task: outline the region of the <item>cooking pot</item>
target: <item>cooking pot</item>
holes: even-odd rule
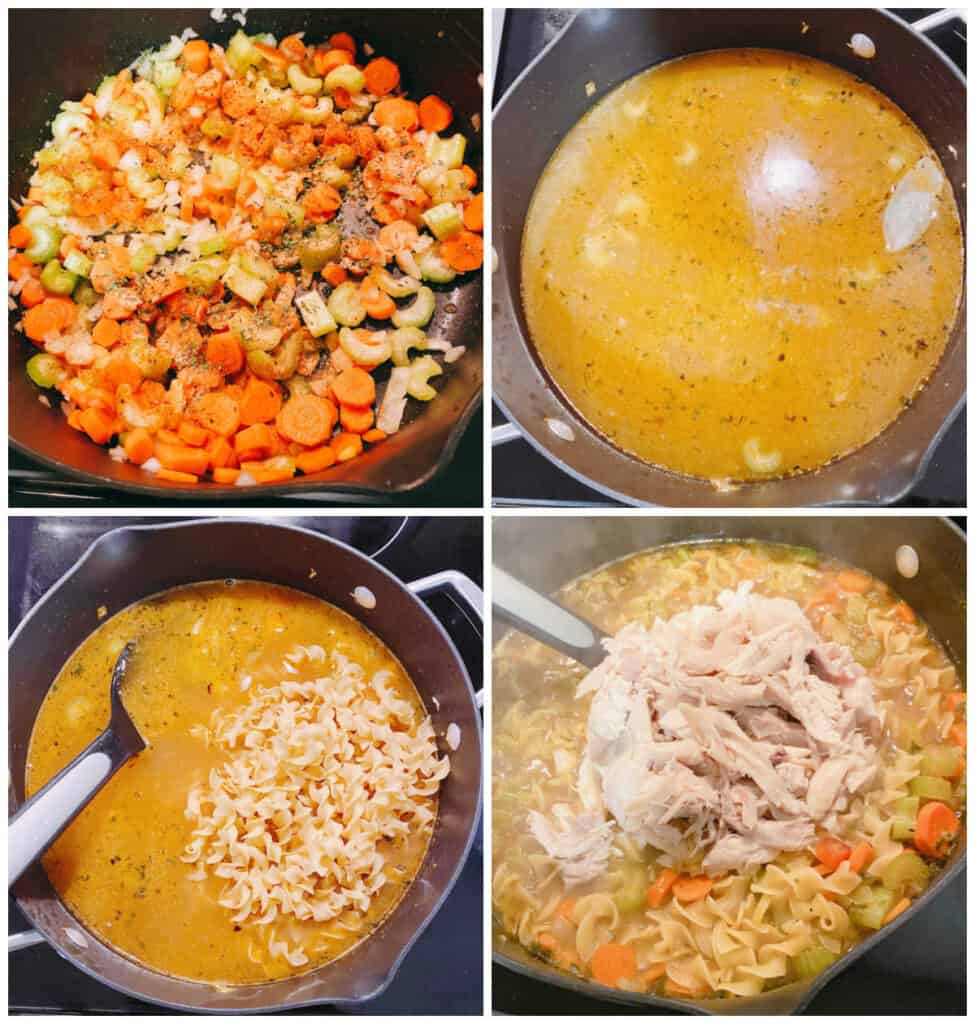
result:
[[[296,976],[256,985],[224,988],[166,976],[125,957],[83,927],[59,899],[39,862],[24,874],[13,890],[20,908],[42,938],[77,967],[103,983],[137,998],[176,1009],[231,1013],[293,1009],[317,1003],[359,1004],[381,993],[449,893],[466,860],[479,818],[481,769],[480,720],[470,678],[450,638],[420,599],[434,591],[447,590],[480,620],[481,591],[461,572],[444,572],[406,584],[346,544],[303,529],[246,520],[200,520],[156,526],[123,527],[103,535],[31,610],[11,638],[9,652],[9,812],[24,802],[25,764],[32,727],[48,688],[75,648],[100,625],[99,606],[112,614],[147,597],[183,584],[229,578],[267,581],[297,589],[326,600],[356,618],[385,642],[405,667],[430,712],[437,735],[442,738],[451,722],[460,727],[459,749],[450,752],[451,773],[441,786],[437,826],[419,873],[396,908],[374,932],[339,959]],[[374,609],[363,609],[351,595],[361,585],[377,597]],[[13,937],[14,949],[36,939]]]
[[[162,10],[23,10],[10,13],[10,82],[15,83],[9,107],[9,193],[14,198],[26,195],[33,153],[47,140],[50,122],[63,99],[79,99],[105,76],[130,64],[144,50],[158,47],[189,26],[209,41],[225,44],[240,26],[229,17],[218,25],[205,8]],[[481,384],[482,280],[477,273],[456,286],[433,286],[438,295],[433,329],[454,345],[465,345],[469,352],[450,367],[437,400],[412,409],[400,431],[359,458],[289,482],[259,487],[260,494],[267,498],[310,491],[368,496],[403,494],[423,486],[449,462],[468,423],[479,405]],[[400,64],[406,89],[419,98],[432,93],[445,97],[454,109],[456,129],[467,135],[466,161],[479,171],[482,145],[471,118],[481,117],[482,23],[480,10],[248,10],[246,32],[271,32],[278,38],[303,30],[311,43],[326,40],[333,33],[344,30]],[[236,500],[242,492],[232,485],[209,484],[188,486],[161,481],[134,465],[115,462],[82,434],[67,427],[61,415],[38,402],[38,391],[25,374],[26,358],[37,349],[21,334],[11,330],[8,360],[9,442],[17,451],[58,472],[102,486],[150,497],[202,502]],[[379,231],[364,212],[344,204],[341,219]]]
[[[498,518],[493,525],[494,562],[539,592],[551,593],[572,580],[626,556],[652,547],[712,540],[753,539],[810,547],[856,565],[889,584],[917,611],[945,647],[964,679],[966,659],[966,544],[964,535],[949,520],[926,517],[699,517],[691,518],[596,516],[584,518]],[[494,961],[532,979],[568,989],[582,996],[635,1005],[718,1015],[769,1015],[801,1012],[830,980],[855,965],[861,957],[924,912],[931,902],[964,870],[967,835],[964,823],[961,839],[929,888],[889,925],[852,948],[843,957],[811,981],[793,983],[754,997],[681,1001],[604,987],[569,974],[535,957],[495,926],[493,931]],[[902,544],[911,544],[919,555],[920,573],[913,579],[903,579],[895,569],[895,550]],[[916,976],[919,950],[913,949],[905,972]],[[505,628],[496,618],[494,637]],[[502,710],[495,692],[495,719]],[[956,950],[959,960],[965,956],[963,947]]]
[[[904,497],[920,477],[938,442],[964,404],[966,381],[966,304],[963,296],[945,353],[927,385],[895,422],[864,447],[818,470],[793,477],[746,483],[731,491],[716,489],[709,481],[677,474],[643,462],[618,448],[580,417],[544,368],[532,344],[522,307],[520,254],[523,229],[533,191],[550,157],[570,129],[593,105],[627,79],[657,63],[700,51],[741,47],[770,48],[796,52],[837,65],[863,78],[897,103],[921,129],[941,158],[964,224],[966,215],[966,83],[959,71],[918,30],[893,15],[877,9],[772,9],[730,10],[642,9],[591,9],[578,12],[562,32],[522,73],[497,105],[493,122],[493,242],[499,261],[493,280],[493,394],[511,423],[494,431],[497,444],[523,435],[540,453],[573,477],[619,502],[687,507],[728,506],[768,507],[889,503]],[[847,45],[855,33],[866,33],[877,46],[874,60],[860,59]],[[592,82],[597,90],[590,97],[585,84]]]

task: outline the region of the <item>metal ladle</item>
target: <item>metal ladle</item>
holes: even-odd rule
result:
[[[603,642],[609,635],[528,586],[498,567],[493,567],[493,604],[495,612],[512,626],[590,668],[594,668],[607,658]]]
[[[77,815],[94,797],[123,764],[148,746],[123,706],[121,688],[134,645],[129,641],[119,655],[112,674],[110,695],[111,713],[109,725],[94,741],[18,810],[8,824],[8,887],[13,885],[29,866],[44,853]]]

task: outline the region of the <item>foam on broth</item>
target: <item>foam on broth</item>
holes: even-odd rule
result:
[[[958,310],[963,266],[961,226],[949,184],[940,191],[937,217],[917,244],[897,253],[886,253],[881,219],[892,189],[919,159],[938,157],[905,113],[872,87],[836,67],[802,56],[767,50],[726,50],[678,59],[633,77],[597,105],[566,136],[538,183],[526,223],[522,255],[524,307],[531,335],[545,367],[580,414],[618,446],[648,462],[700,477],[746,479],[811,470],[865,444],[893,421],[932,373],[943,353]]]

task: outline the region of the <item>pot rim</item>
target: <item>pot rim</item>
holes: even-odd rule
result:
[[[804,504],[803,507],[829,508],[834,507],[874,507],[893,504],[906,498],[924,476],[941,442],[967,404],[967,389],[965,381],[958,397],[914,462],[909,474],[894,481],[894,486],[875,499],[849,499],[838,495],[827,500]],[[649,499],[639,498],[596,480],[572,466],[524,427],[498,392],[494,390],[492,397],[508,420],[535,451],[576,482],[624,506],[639,507],[662,507]],[[628,456],[637,468],[650,469],[677,479],[684,479],[690,484],[707,483],[704,479],[673,472],[665,467],[640,460],[619,448],[579,414],[557,388],[550,388],[558,404],[570,419],[575,420],[616,452]],[[511,83],[492,110],[492,122],[499,115],[505,104],[544,58],[559,45],[574,27],[584,12],[577,8],[558,32],[535,56]],[[967,77],[925,33],[915,28],[914,24],[885,9],[874,9],[874,13],[904,29],[925,46],[967,91]],[[841,464],[847,456],[860,452],[876,442],[903,417],[898,416],[877,435],[855,450],[824,465],[797,475],[768,481],[746,481],[736,485],[736,493],[746,492],[764,484],[787,484],[790,479],[806,479]],[[963,277],[959,308],[956,312],[956,331],[959,315],[964,307],[965,281]],[[529,342],[516,322],[514,328],[525,346]],[[966,344],[966,324],[962,321],[960,342]],[[964,206],[959,201],[959,211],[964,226]],[[698,503],[690,507],[713,507]],[[935,372],[945,357],[943,353]]]
[[[482,816],[483,763],[479,756],[478,782],[470,826],[455,868],[428,912],[385,970],[377,986],[364,995],[332,998],[326,1001],[311,999],[295,1002],[271,1003],[258,1007],[201,1007],[196,1004],[150,997],[130,986],[105,978],[73,956],[46,926],[37,921],[13,889],[18,909],[58,955],[101,984],[130,997],[169,1009],[218,1015],[266,1013],[317,1006],[352,1006],[361,1004],[381,995],[393,981],[407,955],[438,914],[454,887],[469,858]],[[335,545],[367,563],[408,596],[439,632],[460,671],[473,713],[479,752],[483,753],[482,726],[473,686],[464,661],[443,625],[418,596],[387,568],[343,541],[307,528],[278,521],[247,516],[227,518],[209,516],[155,524],[131,524],[113,528],[95,539],[82,554],[45,592],[31,608],[9,638],[8,651],[49,598],[80,570],[103,542],[128,532],[151,533],[202,525],[243,523],[300,533],[317,542]],[[93,941],[140,968],[165,978],[170,977],[109,946],[69,910],[52,887],[55,899]],[[210,991],[216,987],[209,983],[179,978],[173,980]],[[339,959],[354,955],[359,945],[369,941],[372,932]],[[18,805],[11,779],[8,789],[11,805]],[[236,987],[258,990],[261,984]],[[315,968],[300,977],[314,977]]]

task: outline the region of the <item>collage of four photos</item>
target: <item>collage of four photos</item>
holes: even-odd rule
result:
[[[765,8],[58,8],[8,4],[8,1015],[351,1014],[370,1016],[966,1015],[967,304],[967,9]]]

